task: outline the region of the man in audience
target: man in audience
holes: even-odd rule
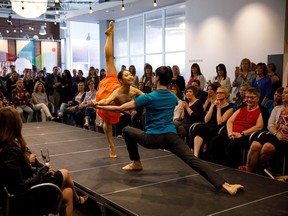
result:
[[[58,111],[60,99],[61,87],[62,86],[61,81],[62,80],[61,76],[58,75],[59,70],[57,66],[54,66],[53,69],[53,73],[51,74],[47,74],[47,76],[45,82],[45,86],[49,99],[49,101],[53,104],[54,108],[54,115],[56,116],[58,115]]]
[[[12,92],[12,102],[14,106],[20,115],[21,117],[23,122],[26,122],[26,120],[23,114],[23,112],[24,112],[28,113],[27,122],[31,122],[33,117],[33,110],[31,107],[31,97],[28,91],[24,88],[24,84],[22,79],[20,79],[16,82],[16,86],[15,88]]]

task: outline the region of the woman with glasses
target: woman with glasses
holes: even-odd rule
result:
[[[256,88],[251,87],[247,90],[245,95],[246,99],[247,106],[238,109],[228,120],[226,126],[227,130],[223,130],[220,134],[213,138],[210,143],[210,147],[214,162],[229,166],[233,168],[237,168],[241,159],[242,149],[248,149],[249,143],[249,137],[253,132],[262,130],[264,126],[264,123],[260,107],[259,107],[258,103],[260,95]]]
[[[231,104],[226,101],[229,96],[228,90],[224,87],[218,87],[217,91],[216,92],[216,99],[211,105],[204,119],[205,124],[201,124],[197,125],[193,131],[192,135],[194,139],[194,156],[198,157],[202,144],[207,144],[207,151],[209,151],[209,143],[210,139],[217,135],[221,127],[225,125],[228,119],[233,113],[233,108]],[[209,134],[209,136],[206,135]]]
[[[273,154],[277,152],[280,154],[284,152],[287,152],[288,148],[288,90],[288,86],[286,86],[284,90],[282,95],[282,99],[283,105],[276,106],[273,110],[269,119],[268,123],[268,127],[269,133],[264,134],[259,137],[256,141],[252,142],[250,149],[248,153],[247,162],[247,171],[251,172],[255,172],[261,165],[265,167],[269,162]]]

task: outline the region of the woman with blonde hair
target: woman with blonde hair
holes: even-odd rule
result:
[[[217,135],[221,127],[224,126],[229,118],[233,113],[233,107],[229,102],[228,104],[227,99],[229,96],[228,90],[224,87],[218,87],[216,93],[216,99],[211,105],[207,113],[204,118],[204,120],[205,124],[198,125],[193,132],[194,142],[194,156],[198,157],[202,144],[207,144],[208,152],[209,150],[209,142],[213,137]],[[206,135],[209,134],[209,136]]]
[[[53,120],[54,118],[51,114],[48,107],[49,102],[48,99],[47,95],[45,91],[45,88],[42,82],[37,82],[34,87],[34,89],[32,95],[33,107],[34,111],[39,111],[40,109],[41,114],[41,118],[42,122],[46,122],[46,118],[50,119],[48,120]]]

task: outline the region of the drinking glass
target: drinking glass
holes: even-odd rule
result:
[[[41,150],[41,155],[44,162],[46,166],[50,166],[50,162],[49,164],[50,161],[49,149],[48,151],[48,149],[44,149],[43,151],[41,148],[40,152]]]

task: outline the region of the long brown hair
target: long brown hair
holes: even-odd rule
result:
[[[27,150],[26,142],[23,137],[21,132],[22,130],[22,120],[19,113],[18,114],[17,110],[11,107],[4,107],[0,109],[0,123],[1,121],[0,128],[0,149],[5,147],[10,144],[14,143],[18,145],[21,149],[24,154]]]

